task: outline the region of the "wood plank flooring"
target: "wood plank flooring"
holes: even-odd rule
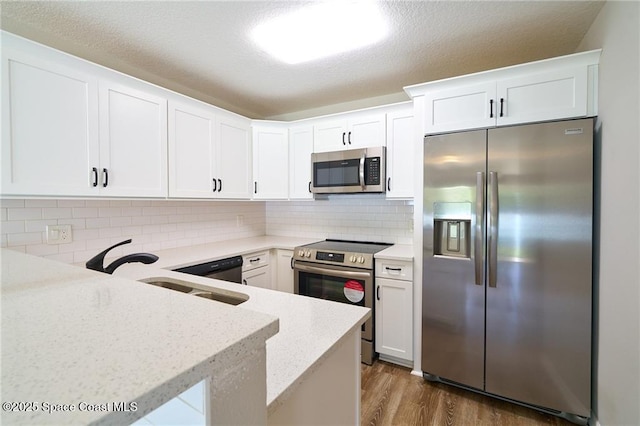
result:
[[[567,426],[573,424],[568,421],[527,408],[447,385],[429,382],[420,377],[411,375],[410,369],[377,360],[372,366],[362,365],[362,381],[361,426],[387,426],[436,425],[459,426],[475,425],[500,426],[521,426],[548,425]]]

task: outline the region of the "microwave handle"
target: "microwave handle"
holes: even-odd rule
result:
[[[359,175],[360,185],[363,190],[365,189],[365,166],[366,150],[363,150],[362,157],[361,155],[359,166]]]

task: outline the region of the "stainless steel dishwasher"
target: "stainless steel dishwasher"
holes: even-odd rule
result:
[[[242,270],[243,260],[242,256],[236,256],[227,258],[175,269],[174,271],[194,275],[238,283],[242,283]]]

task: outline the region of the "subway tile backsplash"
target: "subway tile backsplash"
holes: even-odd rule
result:
[[[114,250],[113,256],[139,251],[151,252],[163,249],[265,235],[305,237],[322,239],[330,238],[412,244],[413,201],[386,200],[382,195],[368,194],[331,196],[327,199],[311,201],[184,201],[162,200],[126,200],[6,199],[0,200],[0,246],[69,263],[82,263],[109,246],[129,238],[134,241],[130,244]],[[45,227],[56,224],[72,226],[73,242],[65,244],[47,244]]]
[[[381,194],[359,194],[357,195],[335,195],[323,200],[268,202],[266,206],[267,235],[299,236],[323,239],[327,238],[348,240],[385,242],[399,244],[413,244],[413,200],[387,200]]]
[[[1,222],[1,246],[35,255],[54,259],[68,263],[83,263],[102,250],[120,241],[131,238],[134,242],[121,248],[114,249],[113,256],[138,251],[152,252],[159,250],[233,239],[265,235],[265,202],[223,201],[109,200],[12,200],[0,200]],[[73,241],[66,244],[47,244],[45,229],[46,225],[71,224]]]

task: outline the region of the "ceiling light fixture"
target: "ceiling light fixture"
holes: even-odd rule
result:
[[[257,26],[251,33],[252,38],[261,48],[274,57],[289,64],[296,64],[310,61],[357,49],[377,42],[385,37],[388,31],[386,23],[374,1],[341,1],[337,0],[319,3],[273,19]]]

